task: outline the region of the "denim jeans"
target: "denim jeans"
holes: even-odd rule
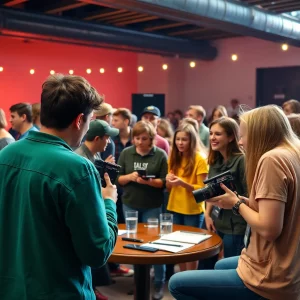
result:
[[[236,299],[251,300],[265,299],[248,289],[238,275],[236,270],[238,262],[239,256],[224,259],[217,262],[215,266],[215,270],[186,271],[178,273],[172,276],[169,282],[169,290],[173,297],[178,300],[194,300],[199,299],[203,300],[210,299],[208,300],[219,299],[228,299],[232,300]]]
[[[202,225],[204,221],[204,215],[203,213],[194,215],[187,215],[170,211],[173,215],[173,223],[179,225],[183,225],[195,227],[200,228],[202,228]]]
[[[130,207],[124,204],[123,203],[123,207],[124,217],[126,211],[134,210],[138,211],[138,222],[145,223],[147,223],[147,219],[150,218],[158,218],[159,220],[159,216],[161,212],[161,207],[150,209],[146,209],[136,208]],[[164,265],[154,265],[154,283],[155,287],[160,287],[164,284],[165,280],[165,274],[166,266]]]

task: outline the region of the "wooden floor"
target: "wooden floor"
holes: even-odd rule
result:
[[[115,277],[117,278],[112,278],[117,282],[109,286],[102,286],[97,288],[101,293],[109,298],[109,300],[130,300],[134,299],[133,295],[128,295],[127,293],[131,290],[132,292],[134,285],[134,281],[133,277]],[[174,299],[171,295],[168,290],[168,283],[166,283],[165,286],[165,291],[163,300],[172,300]],[[153,286],[151,286],[151,291],[152,293]]]

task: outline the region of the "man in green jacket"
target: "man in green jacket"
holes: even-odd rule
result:
[[[33,300],[37,299],[76,300],[95,300],[95,295],[92,286],[90,266],[97,267],[104,265],[112,252],[117,239],[116,205],[117,193],[107,174],[105,179],[107,184],[106,189],[100,186],[99,174],[91,162],[73,152],[71,147],[77,147],[88,129],[94,109],[98,108],[102,101],[96,90],[82,77],[74,76],[53,75],[48,78],[43,85],[41,99],[41,121],[42,127],[40,132],[30,132],[26,138],[3,149],[0,156],[0,300]]]

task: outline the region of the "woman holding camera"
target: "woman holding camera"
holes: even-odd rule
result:
[[[216,299],[265,299],[280,300],[284,299],[295,300],[300,299],[300,206],[300,142],[292,130],[288,120],[281,109],[276,106],[270,105],[247,112],[241,116],[240,134],[241,136],[240,143],[246,151],[246,176],[248,189],[250,193],[250,198],[239,197],[222,184],[225,194],[208,200],[221,208],[232,209],[235,214],[241,214],[248,224],[245,236],[245,247],[239,257],[233,257],[221,260],[215,265],[215,270],[201,271],[192,271],[174,275],[169,282],[169,288],[172,294],[177,300],[186,299]]]
[[[118,163],[121,167],[118,179],[118,183],[122,186],[123,190],[122,198],[124,215],[126,211],[134,210],[138,211],[138,216],[139,222],[147,223],[147,218],[158,218],[161,212],[164,195],[165,178],[167,173],[167,154],[162,150],[154,146],[156,133],[153,126],[150,122],[140,121],[133,126],[132,132],[133,146],[127,148],[122,151],[119,158]],[[165,278],[165,265],[154,265],[155,275],[154,286],[155,284],[154,299],[161,299],[163,295],[163,286]],[[143,175],[153,175],[155,178],[146,179]]]
[[[239,136],[239,127],[234,119],[226,117],[222,117],[215,120],[210,124],[210,145],[208,158],[209,170],[208,179],[230,170],[234,180],[234,184],[236,188],[236,192],[240,195],[245,196],[247,192],[245,178],[244,157],[243,153],[238,144]],[[210,203],[207,203],[205,214],[206,229],[217,232],[223,241],[224,257],[229,257],[239,255],[244,246],[243,240],[246,228],[246,223],[242,216],[238,215],[239,216],[234,215],[231,209],[222,209]]]
[[[207,179],[208,167],[206,160],[200,152],[200,146],[198,133],[191,124],[181,124],[175,132],[169,163],[169,172],[166,178],[166,183],[167,187],[170,192],[168,205],[167,209],[173,213],[173,223],[181,225],[186,225],[201,228],[204,219],[203,212],[204,210],[203,203],[197,203],[191,191],[204,187],[203,180]],[[180,264],[181,271],[188,270],[192,270],[197,268],[197,262]]]

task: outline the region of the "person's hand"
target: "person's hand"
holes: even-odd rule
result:
[[[213,219],[209,216],[205,216],[205,221],[207,230],[209,231],[216,232],[216,229],[214,225]]]
[[[174,174],[172,171],[172,170],[167,174],[166,179],[168,181],[174,180],[175,175]]]
[[[173,175],[172,179],[167,180],[168,182],[171,186],[182,186],[183,180],[178,177],[174,175]]]
[[[153,180],[151,178],[147,180],[143,179],[142,177],[138,177],[136,181],[136,182],[140,184],[149,185],[149,183]]]
[[[105,160],[105,162],[106,162],[110,163],[115,164],[115,157],[113,155],[109,155]]]
[[[134,171],[136,172],[133,172],[127,175],[129,180],[135,182],[137,182],[137,180],[139,177],[139,176],[138,172]]]
[[[110,199],[114,201],[116,204],[118,196],[116,185],[113,185],[111,182],[109,175],[106,173],[105,172],[104,177],[106,183],[106,187],[104,188],[102,188],[102,195],[104,199]]]
[[[235,193],[228,188],[223,184],[221,182],[220,186],[225,192],[225,194],[211,198],[206,200],[206,202],[213,203],[213,205],[217,206],[221,208],[228,209],[232,209],[232,208],[239,200],[239,199]]]

